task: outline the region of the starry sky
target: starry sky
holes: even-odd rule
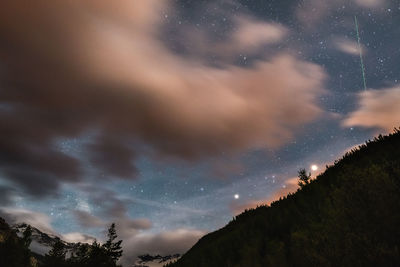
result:
[[[109,222],[116,222],[124,245],[126,263],[141,253],[181,253],[188,249],[204,234],[222,227],[244,209],[271,202],[297,189],[296,172],[302,167],[316,175],[350,149],[381,133],[387,133],[400,126],[400,2],[393,0],[190,0],[46,1],[5,0],[1,3],[0,14],[0,215],[12,222],[25,221],[45,231],[57,234],[69,241],[101,240]],[[363,84],[360,51],[364,62],[367,89]],[[358,20],[360,41],[358,45],[354,17]]]

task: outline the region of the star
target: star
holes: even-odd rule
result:
[[[312,165],[311,166],[311,170],[313,171],[317,171],[318,170],[318,166],[314,164]]]

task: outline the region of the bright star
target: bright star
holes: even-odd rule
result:
[[[314,164],[312,165],[311,166],[311,170],[313,171],[317,171],[318,170],[318,166]]]
[[[240,195],[239,197],[239,194],[235,194],[234,197],[235,199],[239,199]]]

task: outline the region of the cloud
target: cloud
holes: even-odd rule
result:
[[[178,229],[171,231],[154,232],[157,231],[152,228],[152,222],[146,218],[131,218],[128,213],[128,205],[138,203],[165,210],[175,212],[178,217],[185,212],[190,212],[199,213],[188,209],[181,209],[176,207],[176,205],[169,205],[153,201],[133,198],[123,199],[113,191],[95,186],[96,185],[80,185],[81,190],[85,193],[91,206],[96,206],[100,207],[96,214],[90,213],[84,210],[74,211],[76,221],[82,226],[86,228],[102,228],[107,229],[111,223],[115,223],[118,237],[123,240],[123,244],[124,253],[121,261],[127,265],[132,264],[138,255],[150,253],[151,254],[168,254],[183,253],[193,245],[204,233],[203,231],[186,229]],[[74,238],[80,238],[80,236],[71,235]],[[104,220],[99,218],[106,218]]]
[[[101,207],[100,208],[97,215],[93,214],[86,210],[72,210],[72,212],[75,216],[76,221],[83,227],[88,228],[107,228],[112,223],[116,223],[119,233],[125,236],[131,236],[135,235],[142,230],[149,230],[152,226],[151,221],[145,218],[131,218],[128,214],[127,204],[132,203],[131,199],[122,199],[117,196],[115,192],[107,189],[100,188],[95,186],[87,185],[80,188],[85,191],[88,197],[88,202],[93,206]],[[107,218],[106,221],[100,218]]]
[[[363,7],[370,8],[374,8],[383,6],[386,2],[385,0],[354,0],[354,2]]]
[[[305,26],[312,29],[318,29],[322,20],[328,18],[331,13],[338,12],[340,9],[342,13],[343,12],[350,11],[353,16],[355,11],[361,8],[372,8],[376,11],[381,11],[380,8],[384,6],[388,2],[385,0],[355,0],[351,1],[345,0],[333,0],[329,1],[321,0],[308,0],[310,1],[305,1],[299,5],[296,11],[296,15],[299,21]]]
[[[11,203],[15,192],[15,189],[11,187],[4,185],[0,185],[0,206],[5,206]]]
[[[132,236],[136,234],[141,230],[146,230],[151,229],[152,225],[151,221],[145,218],[133,219],[126,215],[124,215],[121,217],[114,217],[108,218],[108,222],[103,221],[98,217],[84,211],[75,211],[74,213],[77,221],[82,227],[91,229],[96,228],[106,228],[113,223],[117,225],[119,233],[124,236]]]
[[[61,239],[67,242],[76,243],[80,242],[81,243],[85,243],[92,244],[96,239],[97,238],[88,235],[77,232],[73,232],[71,233],[63,234],[61,237]]]
[[[53,234],[55,233],[51,225],[51,219],[46,215],[42,213],[32,211],[24,209],[1,208],[0,209],[0,217],[4,218],[9,224],[25,223],[37,228],[38,229],[43,232]]]
[[[99,218],[93,215],[88,212],[80,210],[74,210],[73,213],[74,214],[77,221],[81,226],[87,228],[100,227],[104,227],[106,224]]]
[[[152,201],[136,199],[120,199],[118,195],[110,190],[90,185],[81,185],[81,189],[87,194],[88,202],[93,206],[101,206],[100,210],[96,215],[82,210],[78,211],[74,211],[75,218],[80,225],[86,228],[102,228],[107,229],[112,222],[116,224],[118,238],[123,240],[122,244],[124,252],[121,262],[127,265],[132,264],[139,254],[157,254],[166,255],[186,252],[204,233],[203,231],[186,229],[178,229],[171,231],[154,232],[151,221],[146,218],[131,218],[128,213],[127,205],[133,203],[138,203],[148,205],[156,208],[169,209],[167,205]],[[79,240],[82,236],[72,233],[69,240]],[[177,212],[178,217],[183,211],[176,208],[172,210]],[[99,219],[101,218],[107,218],[107,220]]]
[[[127,210],[126,205],[131,203],[133,201],[130,199],[121,199],[116,192],[107,188],[100,187],[96,185],[91,184],[87,184],[81,183],[79,187],[82,193],[87,197],[87,201],[85,205],[92,206],[101,207],[101,217],[106,217],[117,218],[126,216]],[[81,208],[79,213],[85,214],[89,214],[90,209],[85,208]],[[88,215],[84,215],[85,218]]]
[[[12,225],[21,223],[25,223],[30,225],[36,228],[40,231],[44,233],[59,237],[63,240],[69,242],[73,242],[92,243],[96,238],[82,233],[76,232],[61,234],[55,231],[51,225],[51,218],[45,214],[42,213],[24,209],[8,208],[0,208],[0,217],[4,218],[6,222]],[[43,255],[49,251],[50,247],[45,246],[36,240],[31,243],[30,249],[35,252]]]
[[[145,232],[140,230],[148,230],[151,226],[151,222],[146,219],[133,219],[121,218],[115,221],[118,237],[123,240],[123,244],[124,254],[122,260],[125,264],[130,264],[135,260],[138,255],[150,253],[151,254],[157,254],[166,255],[185,252],[193,245],[197,242],[199,238],[206,233],[199,230],[183,229],[179,229],[157,233]],[[54,231],[51,225],[51,221],[50,217],[42,213],[22,209],[0,208],[0,217],[4,217],[7,222],[12,224],[23,223],[29,224],[43,232],[57,236],[68,242],[75,242],[92,243],[95,239],[95,237],[78,232],[73,232],[64,234],[60,234]],[[96,227],[103,223],[99,219],[92,215],[79,212],[77,218],[79,222],[85,221],[85,226]],[[35,251],[44,253],[42,245],[37,247],[35,242]]]
[[[137,229],[142,230],[150,229],[152,225],[150,220],[143,218],[141,219],[137,219],[126,221],[129,228],[133,228]]]
[[[72,3],[38,0],[34,9],[14,1],[7,1],[0,12],[0,35],[5,41],[0,44],[1,65],[6,66],[6,75],[1,76],[0,100],[10,108],[0,114],[0,127],[5,130],[0,133],[0,168],[11,181],[19,185],[32,195],[41,196],[53,193],[62,182],[78,182],[85,174],[81,158],[62,153],[54,143],[60,138],[78,138],[93,128],[99,132],[86,147],[86,154],[95,168],[110,177],[133,178],[136,171],[133,160],[144,144],[157,154],[183,159],[194,159],[217,154],[222,151],[235,152],[262,147],[276,147],[290,140],[299,127],[316,119],[322,112],[317,103],[318,96],[323,94],[324,71],[317,65],[306,62],[287,54],[278,54],[267,60],[261,60],[246,68],[225,62],[217,68],[191,58],[171,52],[159,38],[162,23],[160,13],[171,8],[168,1],[89,1]],[[284,28],[247,18],[238,22],[238,29],[227,42],[233,40],[238,49],[249,49],[280,40],[284,33]],[[208,41],[200,39],[204,46]]]
[[[311,28],[317,27],[317,22],[323,18],[331,11],[332,6],[336,6],[339,2],[336,0],[328,1],[330,2],[319,0],[311,0],[303,3],[299,5],[296,11],[296,16],[299,21],[304,25]]]
[[[345,53],[353,55],[359,55],[359,48],[357,42],[344,39],[337,39],[334,43],[337,49]],[[365,48],[362,47],[362,52],[365,53]]]
[[[389,88],[377,90],[372,90],[361,92],[358,96],[358,108],[347,116],[343,122],[343,125],[347,127],[357,126],[369,128],[379,128],[391,132],[396,127],[400,127],[400,87],[396,87],[392,88]]]
[[[89,145],[89,150],[92,150],[91,157],[91,161],[94,166],[103,166],[103,171],[108,175],[114,175],[123,178],[127,178],[131,177],[135,175],[137,171],[135,167],[133,162],[135,155],[133,151],[126,145],[129,143],[129,139],[125,140],[122,138],[116,138],[110,134],[111,135],[106,135],[98,140],[94,143]]]
[[[190,24],[176,28],[177,34],[176,42],[184,50],[184,54],[190,55],[199,61],[206,61],[211,57],[214,65],[218,65],[225,66],[233,63],[241,55],[248,57],[257,56],[257,58],[264,58],[269,53],[268,49],[279,43],[289,34],[289,30],[281,24],[267,21],[263,21],[241,14],[231,18],[231,14],[219,11],[214,16],[223,17],[228,21],[231,26],[228,30],[217,24],[212,29],[206,28],[200,28]],[[202,4],[207,7],[200,12],[207,12],[207,10],[216,10],[218,5],[214,3],[210,4]],[[215,38],[216,27],[220,32],[224,32],[222,37]]]
[[[196,243],[205,233],[205,231],[185,229],[177,229],[175,230],[158,233],[142,233],[130,238],[124,238],[122,245],[125,252],[121,263],[127,264],[131,264],[138,256],[143,254],[164,255],[170,255],[178,253],[180,254],[184,253]]]
[[[282,39],[287,33],[287,29],[280,25],[271,23],[261,22],[251,18],[243,17],[239,17],[237,20],[237,30],[233,33],[232,37],[233,45],[236,49],[241,50],[250,50],[257,49],[263,45],[276,43],[282,40]]]

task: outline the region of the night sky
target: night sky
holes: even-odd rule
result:
[[[125,261],[143,253],[160,254],[183,253],[204,234],[222,227],[244,209],[270,202],[297,189],[296,172],[302,167],[316,175],[350,149],[381,133],[387,133],[400,126],[400,3],[396,0],[213,0],[132,0],[38,1],[4,0],[0,6],[0,215],[12,222],[25,221],[45,231],[57,234],[70,241],[101,240],[109,223],[116,222],[119,236],[124,239]],[[363,84],[360,50],[364,61],[367,91]],[[357,42],[355,15],[359,25],[360,47]]]

